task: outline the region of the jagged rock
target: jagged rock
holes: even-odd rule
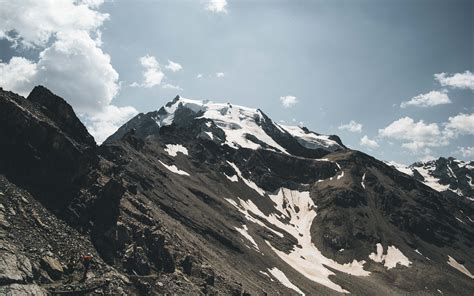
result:
[[[187,255],[182,262],[181,265],[183,269],[183,272],[188,275],[191,275],[192,271],[193,264],[194,260],[193,256],[189,255]]]
[[[0,242],[0,285],[5,285],[15,283],[25,283],[33,278],[32,267],[30,260],[26,257],[18,253],[18,252],[14,247],[10,245],[5,242]]]
[[[199,291],[212,295],[288,295],[295,292],[282,285],[271,269],[276,268],[307,295],[331,295],[339,292],[331,289],[338,286],[358,295],[426,293],[435,294],[438,287],[447,295],[462,295],[474,288],[471,279],[446,263],[448,255],[460,260],[467,270],[472,271],[474,237],[472,228],[473,206],[466,200],[452,200],[366,154],[347,149],[337,137],[319,135],[303,128],[278,125],[260,111],[226,104],[210,104],[177,99],[158,111],[139,115],[124,126],[98,149],[64,103],[43,89],[37,89],[29,100],[8,92],[0,91],[0,188],[5,193],[4,184],[12,184],[29,192],[27,205],[21,196],[2,198],[11,227],[5,238],[21,247],[19,253],[11,252],[5,258],[11,262],[24,254],[31,258],[50,252],[62,258],[90,252],[97,256],[85,283],[75,283],[81,272],[76,269],[72,274],[73,284],[65,286],[64,291],[91,289],[104,294],[154,294],[199,295]],[[400,250],[413,264],[388,270],[368,258],[377,243]],[[339,269],[355,260],[352,268],[370,272],[369,276],[350,276]],[[334,274],[318,284],[304,276],[304,271]],[[33,272],[34,282],[47,283],[49,275]],[[442,170],[440,178],[447,182],[448,171]],[[30,283],[32,277],[22,275],[20,281]],[[464,185],[469,186],[472,175],[466,175]],[[97,288],[93,283],[100,285],[111,283],[109,288]],[[123,274],[125,268],[129,281],[114,273]],[[415,249],[431,259],[428,263]],[[175,272],[178,263],[183,272]],[[298,264],[290,267],[285,261]]]
[[[8,285],[0,286],[0,295],[11,296],[16,296],[20,295],[29,296],[47,296],[48,292],[43,288],[35,284],[28,284],[24,285],[20,284],[12,284]]]
[[[123,223],[119,222],[117,223],[116,232],[116,236],[115,238],[117,246],[120,249],[124,248],[126,244],[130,241],[130,231],[126,225]]]
[[[124,266],[129,273],[135,273],[139,275],[148,275],[150,272],[150,267],[148,262],[148,258],[143,248],[135,245],[131,245],[126,251],[124,257]]]
[[[41,266],[48,274],[52,279],[56,280],[60,279],[62,275],[64,272],[63,268],[59,260],[49,256],[43,256],[41,260]]]
[[[165,247],[165,236],[158,232],[153,232],[151,235],[151,247],[152,259],[154,259],[155,265],[157,269],[166,273],[174,273],[176,268],[175,260],[168,248]]]

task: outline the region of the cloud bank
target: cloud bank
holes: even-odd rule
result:
[[[26,96],[35,85],[42,84],[58,95],[66,99],[85,122],[87,127],[98,143],[105,139],[106,133],[111,133],[130,116],[138,112],[131,106],[119,107],[112,105],[112,100],[118,93],[120,88],[119,75],[112,65],[110,56],[101,49],[102,45],[100,27],[110,16],[96,10],[104,2],[100,0],[84,0],[80,1],[64,0],[42,0],[0,1],[0,38],[10,41],[13,48],[20,47],[32,47],[40,51],[36,62],[16,55],[9,60],[0,62],[0,86]]]

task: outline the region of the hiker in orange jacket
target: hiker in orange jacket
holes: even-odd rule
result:
[[[81,257],[84,268],[83,280],[85,280],[87,278],[87,274],[90,268],[90,265],[93,259],[93,256],[89,253]]]

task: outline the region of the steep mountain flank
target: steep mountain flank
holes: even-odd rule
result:
[[[0,141],[5,144],[0,149],[0,239],[6,247],[0,250],[8,259],[0,262],[9,272],[0,274],[0,291],[29,290],[37,294],[49,291],[86,291],[92,289],[102,294],[187,295],[334,295],[342,293],[361,295],[471,295],[474,290],[474,259],[472,251],[474,243],[474,209],[471,199],[450,197],[366,154],[348,149],[337,136],[327,136],[312,132],[305,128],[278,125],[260,110],[177,97],[158,111],[138,115],[123,126],[102,145],[97,147],[68,104],[42,87],[37,87],[27,99],[9,92],[0,91]],[[87,252],[96,254],[96,263],[87,279],[80,282],[80,267],[69,276],[64,275],[68,257]]]

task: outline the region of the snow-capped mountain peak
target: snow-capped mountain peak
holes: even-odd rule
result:
[[[322,135],[310,131],[302,127],[281,125],[274,122],[260,110],[226,103],[217,103],[207,100],[194,100],[177,96],[174,100],[168,103],[157,111],[139,115],[131,120],[115,134],[109,140],[121,138],[129,129],[141,127],[146,121],[147,129],[139,128],[141,131],[146,130],[147,132],[144,136],[157,133],[160,128],[171,125],[180,126],[187,125],[191,123],[199,126],[196,137],[213,141],[221,145],[227,145],[233,149],[244,148],[256,150],[260,149],[271,150],[286,154],[300,156],[321,156],[329,152],[345,149],[337,136]]]
[[[440,157],[439,159],[422,162],[417,162],[408,166],[394,162],[387,162],[387,164],[406,174],[411,176],[439,192],[448,192],[457,194],[459,196],[463,196],[470,200],[474,200],[474,186],[473,182],[474,172],[474,162],[472,161],[467,162],[450,157],[446,158]]]

